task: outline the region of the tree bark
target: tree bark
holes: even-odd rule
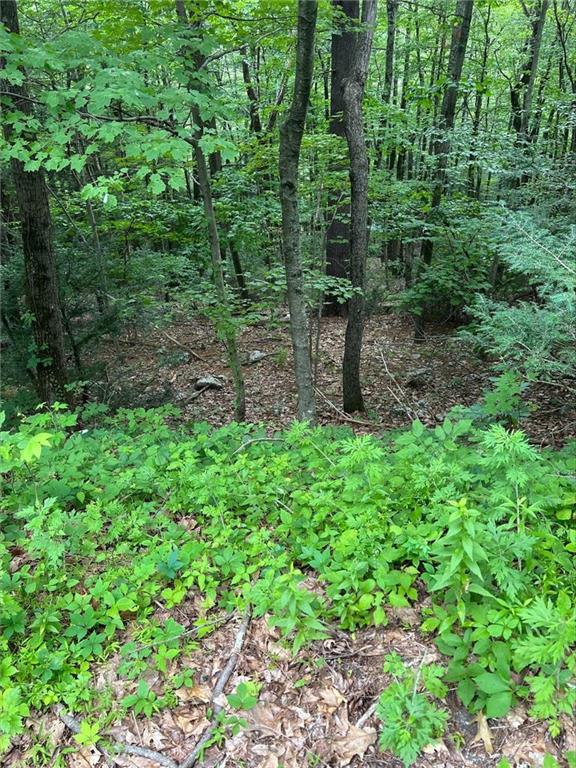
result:
[[[245,46],[242,51],[243,58],[242,61],[242,68],[243,78],[249,102],[249,132],[258,136],[262,133],[262,126],[259,109],[259,97],[257,91],[252,82],[250,71],[250,66],[247,58],[248,54],[247,48]]]
[[[526,143],[529,137],[528,132],[534,87],[538,65],[543,31],[548,7],[548,0],[538,0],[529,14],[531,33],[525,44],[525,50],[527,54],[526,60],[519,78],[511,88],[510,92],[512,115],[512,125],[516,135],[516,144],[521,145]]]
[[[12,157],[11,166],[20,216],[25,272],[25,289],[27,306],[32,316],[32,327],[37,357],[34,379],[38,396],[42,402],[51,403],[56,399],[71,403],[70,393],[66,390],[67,380],[66,360],[59,285],[52,236],[52,222],[44,170],[26,171],[21,160]],[[31,114],[32,108],[24,81],[23,86],[4,82],[1,89],[11,94],[6,97],[12,108],[27,115]],[[19,34],[18,10],[15,0],[0,0],[0,20],[11,34]],[[9,123],[5,122],[3,128],[4,138],[10,143],[13,132]]]
[[[245,385],[237,345],[235,330],[228,316],[230,311],[225,281],[222,253],[216,217],[214,209],[210,175],[207,162],[200,141],[204,127],[204,123],[198,109],[193,108],[193,119],[196,129],[193,139],[194,156],[199,187],[201,192],[208,230],[214,285],[224,316],[220,331],[226,348],[235,391],[235,420],[244,421],[246,412],[245,395]],[[176,11],[179,22],[188,26],[189,20],[183,0],[176,0]],[[199,52],[195,51],[190,54],[196,69],[202,61]],[[214,173],[220,172],[221,165],[212,171]]]
[[[282,218],[283,255],[285,268],[296,383],[298,395],[298,415],[301,420],[315,421],[315,400],[308,337],[308,320],[305,301],[303,271],[300,250],[300,228],[298,204],[298,170],[301,144],[303,135],[313,75],[314,45],[318,0],[298,0],[298,10],[296,66],[293,100],[286,119],[280,128],[279,165]]]
[[[208,228],[214,281],[218,298],[224,312],[228,312],[228,300],[224,277],[223,262],[217,225],[213,205],[210,178],[205,157],[197,138],[194,144],[195,159],[199,185],[202,193],[205,214]],[[229,318],[224,318],[222,335],[226,348],[235,391],[235,419],[240,422],[245,419],[246,410],[245,401],[245,387],[236,340],[236,333],[230,322]],[[195,121],[201,131],[201,121],[195,114]]]
[[[364,0],[362,6],[361,29],[356,32],[353,50],[351,71],[345,82],[344,93],[344,123],[350,158],[351,204],[350,245],[350,278],[354,288],[358,289],[351,298],[346,332],[343,365],[343,405],[346,412],[363,411],[364,407],[360,378],[360,364],[364,319],[364,296],[365,268],[368,246],[368,178],[369,166],[363,120],[363,100],[377,12],[377,0]]]
[[[473,9],[473,0],[457,0],[455,15],[457,22],[452,29],[452,33],[448,67],[448,79],[443,98],[440,118],[436,130],[436,138],[433,145],[433,153],[436,159],[431,205],[431,215],[439,206],[445,189],[446,179],[446,171],[450,146],[450,133],[454,126],[454,122],[458,91],[468,40]],[[429,237],[423,241],[422,250],[422,259],[427,266],[431,263],[433,252],[433,239]]]
[[[331,45],[330,117],[329,132],[333,135],[345,139],[345,132],[343,116],[344,104],[344,81],[351,69],[351,58],[354,42],[355,32],[353,26],[358,21],[359,9],[359,0],[333,0],[333,9],[335,13],[335,28],[332,34]],[[349,278],[350,242],[350,204],[341,202],[341,195],[333,193],[329,198],[329,204],[331,211],[326,240],[326,274],[331,277],[340,278]],[[348,303],[339,302],[336,295],[328,291],[324,297],[323,314],[327,316],[341,316],[347,313]],[[342,170],[342,164],[333,164],[332,171]]]
[[[483,26],[484,36],[481,61],[480,76],[476,88],[474,113],[472,122],[471,139],[468,161],[468,193],[470,197],[480,198],[482,175],[482,171],[477,161],[477,144],[482,114],[484,82],[486,77],[488,62],[488,56],[491,44],[490,31],[490,23],[492,7],[489,4],[483,17]]]

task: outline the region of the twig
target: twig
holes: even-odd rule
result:
[[[222,709],[222,705],[218,703],[217,699],[223,692],[225,687],[237,664],[239,656],[242,650],[247,633],[251,618],[251,611],[249,607],[245,613],[237,634],[232,651],[227,663],[218,678],[213,690],[210,703],[213,705],[212,721],[205,729],[193,749],[180,765],[178,768],[192,768],[196,763],[198,758],[210,739],[216,727],[214,720]]]
[[[376,699],[361,717],[357,720],[356,725],[357,728],[361,728],[372,716],[375,712],[377,708],[378,704],[378,699]]]
[[[417,410],[412,409],[407,403],[401,400],[391,387],[387,387],[387,388],[394,398],[412,419],[419,418],[420,414]],[[385,369],[386,373],[390,379],[395,385],[403,398],[407,398],[406,392],[398,382],[389,369],[384,356],[383,350],[380,348],[380,356]]]
[[[232,457],[252,444],[260,442],[283,442],[283,438],[265,437],[259,437],[250,439],[241,444],[231,455]]]
[[[178,763],[171,758],[157,751],[120,741],[114,740],[112,743],[114,749],[117,753],[141,757],[145,758],[167,768],[179,768]],[[56,708],[56,712],[61,721],[74,733],[77,734],[81,732],[81,723],[75,718],[64,710],[59,704]],[[109,760],[109,756],[102,744],[102,740],[99,740],[96,745],[99,751]]]
[[[210,388],[208,385],[202,388],[194,393],[190,396],[189,401],[192,401],[196,399],[202,395],[206,390]]]
[[[344,421],[350,423],[377,428],[381,428],[385,426],[383,423],[377,423],[356,419],[348,415],[340,409],[330,400],[326,396],[319,388],[315,387],[315,390],[324,400],[340,417]]]
[[[179,347],[187,352],[200,361],[206,363],[206,359],[202,357],[187,346],[183,344],[176,339],[165,331],[164,330],[163,335]]]

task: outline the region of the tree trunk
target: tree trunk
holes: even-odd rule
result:
[[[223,263],[216,219],[212,201],[211,184],[205,157],[197,139],[194,144],[194,151],[199,184],[202,194],[204,207],[208,228],[214,281],[218,298],[224,312],[228,312],[228,300],[224,278]],[[237,347],[235,330],[231,324],[230,319],[226,317],[223,322],[222,336],[228,353],[228,360],[232,375],[235,393],[235,419],[242,422],[245,418],[245,386]],[[201,122],[198,115],[195,115],[195,121],[201,130]]]
[[[359,290],[351,298],[346,332],[343,365],[343,405],[346,412],[364,411],[360,377],[360,364],[364,319],[364,282],[368,243],[368,175],[369,167],[363,120],[363,98],[376,20],[377,0],[362,0],[362,27],[355,35],[351,71],[345,82],[344,95],[344,121],[350,159],[351,205],[350,243],[350,276],[353,286]]]
[[[262,133],[262,126],[259,109],[259,97],[257,91],[252,82],[250,72],[250,66],[247,58],[248,52],[246,46],[242,50],[243,59],[242,60],[242,68],[243,78],[249,102],[249,132],[258,136]]]
[[[516,133],[516,143],[521,146],[528,141],[528,130],[531,111],[533,93],[537,70],[543,32],[548,6],[548,0],[538,0],[530,13],[529,18],[531,26],[531,36],[526,40],[525,47],[527,57],[518,81],[512,87],[510,92],[512,115],[512,125]]]
[[[490,23],[492,7],[488,5],[483,21],[484,40],[483,44],[479,82],[476,89],[474,113],[472,122],[471,139],[468,161],[468,193],[470,197],[480,198],[482,171],[477,161],[477,148],[478,138],[482,114],[483,98],[483,89],[487,71],[488,61],[488,56],[491,44],[490,31]]]
[[[20,216],[25,272],[25,288],[27,305],[32,317],[32,327],[36,349],[35,382],[37,393],[41,401],[50,403],[57,399],[70,402],[71,398],[66,389],[67,379],[62,318],[57,271],[52,238],[52,225],[47,188],[43,168],[36,171],[25,171],[23,161],[12,157],[11,166]],[[28,115],[32,110],[25,85],[16,85],[4,81],[1,89],[10,93],[7,98],[14,109]],[[0,19],[10,33],[19,34],[18,12],[15,0],[0,0]],[[3,129],[5,139],[9,143],[13,132],[9,124],[5,123]]]
[[[335,21],[336,25],[331,37],[331,68],[329,133],[344,139],[345,133],[343,116],[344,104],[344,80],[350,71],[355,32],[351,27],[358,20],[359,8],[359,0],[333,0],[333,8],[336,14]],[[350,243],[350,203],[342,204],[341,196],[333,193],[329,199],[330,212],[326,241],[326,274],[331,277],[340,278],[349,278]],[[323,314],[330,316],[341,316],[346,314],[348,305],[338,301],[334,293],[327,291],[324,298]],[[332,171],[342,170],[342,164],[333,164]]]
[[[296,383],[298,395],[298,415],[301,420],[315,421],[315,400],[308,340],[308,321],[305,301],[303,271],[300,250],[300,227],[298,205],[298,171],[301,143],[303,135],[313,75],[314,45],[317,11],[317,0],[298,0],[298,11],[296,66],[293,100],[286,119],[280,128],[279,165],[282,218],[283,255],[285,268]]]
[[[449,57],[447,85],[444,93],[441,112],[436,131],[437,135],[433,145],[433,153],[436,157],[436,166],[434,176],[431,206],[432,215],[439,206],[445,189],[446,179],[446,171],[450,146],[450,140],[449,133],[453,130],[458,91],[467,45],[473,9],[473,0],[457,0],[455,15],[457,22],[452,29],[451,45]],[[422,259],[427,266],[431,263],[433,252],[433,239],[429,237],[423,241],[422,250]]]
[[[193,110],[193,119],[196,129],[193,139],[194,156],[199,187],[201,192],[208,230],[214,284],[224,317],[219,331],[225,344],[235,392],[235,420],[244,421],[246,412],[244,380],[237,346],[236,333],[229,316],[230,311],[224,276],[222,252],[214,208],[210,175],[205,156],[199,141],[202,135],[204,124],[198,109]],[[176,0],[176,13],[181,24],[188,25],[189,21],[183,0]],[[190,54],[196,70],[203,61],[199,53],[195,51]],[[218,167],[210,168],[213,174],[222,170],[218,152]]]
[[[387,106],[393,102],[394,88],[394,65],[396,34],[396,20],[398,5],[398,0],[386,0],[387,28],[385,59],[384,86],[382,96],[383,103]],[[385,109],[380,120],[380,136],[378,141],[376,165],[379,170],[382,166],[384,157],[383,143],[389,118]],[[396,149],[392,147],[388,161],[388,168],[394,168],[396,157]]]

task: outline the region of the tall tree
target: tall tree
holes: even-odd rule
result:
[[[235,329],[229,315],[229,298],[227,294],[221,245],[213,202],[211,179],[201,141],[205,125],[198,106],[193,106],[192,113],[195,129],[192,139],[199,187],[201,192],[208,231],[210,247],[213,278],[216,292],[223,316],[220,330],[226,349],[235,391],[235,417],[237,421],[243,421],[246,415],[245,386],[238,350]],[[205,60],[198,50],[185,46],[183,54],[191,57],[195,70],[201,69]],[[186,9],[183,0],[176,0],[176,12],[181,25],[190,26]],[[219,160],[219,167],[217,172],[222,168]],[[199,25],[193,25],[197,31]]]
[[[308,320],[305,300],[303,268],[300,250],[300,230],[298,196],[298,172],[300,152],[313,76],[314,42],[318,0],[298,0],[297,44],[295,80],[292,104],[280,130],[279,166],[280,182],[280,197],[282,213],[282,246],[287,285],[287,289],[296,383],[298,395],[298,414],[300,419],[315,422],[315,398],[309,347]]]
[[[360,26],[355,33],[350,72],[345,80],[344,93],[344,122],[350,160],[351,206],[350,241],[350,279],[356,290],[350,300],[343,363],[343,403],[345,411],[350,412],[364,410],[360,378],[360,363],[364,322],[364,300],[365,268],[368,246],[368,183],[369,165],[363,118],[363,100],[377,13],[377,0],[363,0]]]
[[[519,145],[526,143],[529,137],[529,122],[532,110],[532,103],[542,39],[546,16],[549,4],[547,0],[537,0],[530,9],[522,2],[523,9],[530,23],[530,34],[526,39],[524,48],[526,57],[520,75],[510,90],[512,117],[512,126],[516,134],[516,140]]]
[[[34,373],[34,381],[38,396],[43,402],[50,403],[57,399],[69,401],[70,396],[66,388],[67,380],[66,360],[59,285],[52,235],[52,222],[44,170],[26,171],[24,163],[16,157],[11,157],[11,166],[20,217],[25,271],[25,285],[27,306],[32,316],[32,326],[37,357]],[[4,80],[2,86],[6,106],[27,116],[32,113],[32,103],[29,98],[25,80],[20,84]],[[0,0],[0,20],[8,31],[15,35],[20,35],[17,4],[15,0]],[[4,137],[8,143],[13,133],[9,119],[4,119],[3,124]]]
[[[332,0],[334,19],[334,27],[331,38],[330,114],[329,132],[333,135],[345,140],[345,131],[343,114],[344,108],[344,81],[351,69],[351,59],[354,43],[354,28],[358,21],[359,7],[359,0]],[[330,195],[329,205],[331,210],[326,239],[326,272],[328,276],[339,278],[347,278],[349,274],[350,244],[350,206],[348,202],[343,203],[341,194],[335,192]],[[346,313],[347,305],[339,301],[334,293],[327,292],[324,299],[324,315],[341,315]],[[334,163],[333,170],[342,170],[342,163]]]
[[[474,0],[457,0],[454,16],[456,20],[452,30],[446,85],[439,119],[435,128],[435,138],[433,142],[432,151],[436,161],[433,180],[429,222],[431,223],[442,200],[446,185],[446,173],[451,143],[450,135],[454,125],[458,92],[467,46],[473,10]],[[421,254],[423,264],[427,266],[431,264],[434,247],[434,242],[430,234],[423,240]],[[423,316],[420,314],[415,317],[415,342],[424,340]]]

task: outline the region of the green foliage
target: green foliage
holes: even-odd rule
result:
[[[443,669],[433,665],[415,670],[405,667],[397,654],[390,654],[387,659],[383,669],[394,677],[394,682],[388,685],[380,697],[376,713],[382,723],[380,731],[379,743],[381,750],[388,750],[401,759],[406,767],[413,764],[424,747],[438,739],[443,733],[448,715],[447,711],[436,707],[433,698],[443,699],[448,690],[441,680]]]
[[[262,429],[235,424],[214,431],[201,423],[176,430],[165,425],[174,409],[122,411],[80,431],[74,429],[75,415],[59,408],[23,419],[18,430],[0,433],[3,504],[0,513],[0,678],[3,746],[22,729],[26,713],[61,702],[71,710],[90,713],[103,695],[93,684],[96,665],[119,654],[118,674],[136,686],[117,706],[147,716],[172,703],[175,688],[193,685],[194,673],[185,667],[174,673],[174,663],[218,623],[219,611],[252,604],[255,616],[265,615],[296,652],[311,640],[325,637],[331,622],[348,629],[386,623],[388,607],[416,605],[423,586],[431,597],[421,628],[434,633],[439,649],[449,658],[446,676],[467,708],[498,718],[518,699],[527,699],[535,717],[545,718],[556,732],[560,715],[574,706],[574,535],[574,446],[559,452],[532,448],[521,431],[507,431],[501,424],[478,430],[470,420],[450,421],[428,431],[420,422],[385,440],[353,436],[346,428],[311,428],[299,422],[270,442]],[[409,731],[407,751],[439,730],[441,719],[428,699],[399,673],[390,700],[400,726],[407,707],[419,725]],[[191,590],[201,598],[201,611],[191,633],[173,618],[159,620],[155,610],[177,607]],[[231,693],[233,706],[248,708],[258,693],[254,683]],[[144,680],[147,669],[161,674],[152,688]],[[429,685],[425,669],[418,684]]]
[[[495,359],[498,368],[513,367],[529,379],[556,382],[567,377],[573,379],[576,375],[576,336],[574,320],[576,316],[576,261],[574,257],[575,237],[573,228],[555,233],[534,221],[534,217],[523,213],[502,218],[498,231],[500,242],[497,248],[498,258],[511,276],[533,292],[533,300],[518,300],[516,291],[509,296],[507,302],[479,296],[472,304],[471,311],[475,321],[473,328],[462,333],[463,337],[473,341]]]

